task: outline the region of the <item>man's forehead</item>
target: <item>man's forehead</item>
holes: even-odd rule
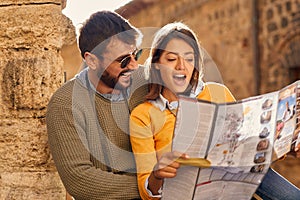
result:
[[[106,49],[105,52],[106,55],[112,57],[116,58],[122,55],[125,55],[131,53],[136,48],[134,44],[129,44],[122,41],[116,38],[112,38],[108,44]]]

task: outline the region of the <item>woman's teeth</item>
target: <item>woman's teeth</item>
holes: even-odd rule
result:
[[[177,79],[185,79],[187,77],[184,75],[180,74],[178,75],[174,75],[173,77]]]

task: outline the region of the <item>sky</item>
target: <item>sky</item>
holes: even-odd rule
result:
[[[67,0],[67,4],[65,10],[64,8],[62,12],[68,17],[72,20],[73,24],[76,28],[78,30],[81,25],[82,21],[83,22],[93,13],[100,10],[112,10],[112,11],[124,5],[130,1],[131,0]]]

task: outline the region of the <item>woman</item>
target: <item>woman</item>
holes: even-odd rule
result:
[[[180,167],[180,163],[176,162],[176,158],[187,159],[188,155],[177,152],[171,152],[171,146],[178,103],[178,95],[185,95],[196,98],[213,102],[231,102],[236,100],[227,88],[223,85],[215,83],[205,83],[202,81],[203,73],[203,52],[197,40],[195,33],[188,27],[181,23],[170,23],[161,28],[156,34],[153,41],[149,57],[145,64],[148,69],[148,74],[150,78],[149,91],[146,97],[146,101],[138,106],[132,111],[130,119],[130,139],[135,156],[138,173],[138,187],[142,199],[157,199],[161,197],[161,190],[164,178],[172,178],[176,176],[176,170]],[[257,191],[265,199],[273,199],[274,196],[280,199],[287,199],[299,197],[299,190],[282,177],[272,170],[269,170],[264,180]]]
[[[173,162],[174,158],[181,156],[184,159],[187,155],[176,152],[170,153],[176,114],[178,96],[179,94],[192,96],[200,99],[217,102],[227,102],[234,101],[234,98],[228,89],[223,85],[214,83],[208,84],[204,84],[202,80],[203,62],[203,52],[201,52],[195,33],[185,25],[181,23],[172,23],[163,27],[157,32],[152,44],[151,52],[146,64],[149,70],[150,76],[149,92],[146,97],[147,101],[135,108],[131,114],[130,130],[132,147],[135,155],[138,173],[138,181],[140,194],[143,199],[148,199],[152,197],[159,197],[159,190],[163,183],[163,178],[170,178],[175,176],[179,163]],[[155,165],[156,170],[153,169]]]

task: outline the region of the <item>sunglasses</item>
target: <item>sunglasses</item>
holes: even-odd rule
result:
[[[115,60],[115,61],[119,62],[122,69],[124,68],[130,63],[131,59],[131,55],[132,55],[136,61],[138,60],[142,53],[142,49],[139,50],[137,49],[130,54],[123,56],[120,57]]]

